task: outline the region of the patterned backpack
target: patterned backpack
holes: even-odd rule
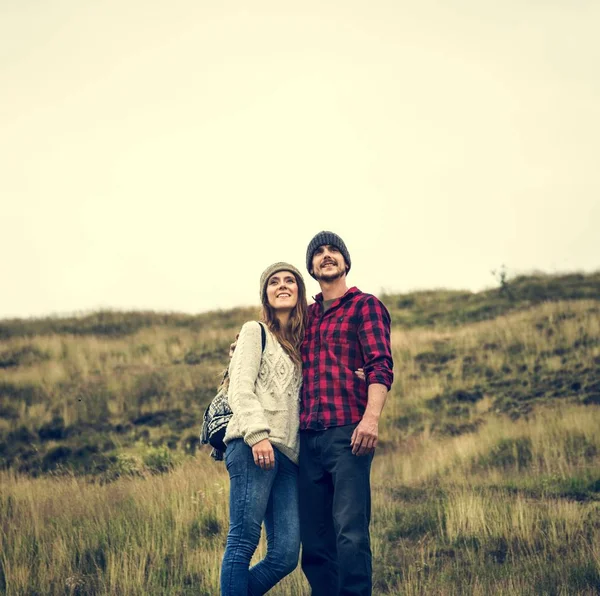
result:
[[[227,425],[233,414],[228,401],[227,392],[229,385],[228,369],[224,374],[216,395],[204,412],[203,423],[200,439],[202,444],[208,444],[213,448],[211,452],[211,457],[218,461],[223,460],[223,456],[226,446],[223,440],[226,433]],[[263,324],[259,322],[261,330],[261,336],[262,352],[264,352],[266,341],[266,332]]]

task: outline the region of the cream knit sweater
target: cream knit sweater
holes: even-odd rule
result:
[[[266,438],[278,449],[294,462],[298,464],[299,446],[298,430],[299,426],[299,395],[302,378],[300,367],[295,365],[276,339],[265,326],[267,340],[264,351],[261,356],[262,342],[259,322],[253,321],[243,324],[229,368],[230,383],[228,393],[228,398],[233,414],[228,424],[224,440],[226,444],[233,439],[242,437],[249,447]]]

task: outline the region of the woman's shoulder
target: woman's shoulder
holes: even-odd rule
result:
[[[260,324],[258,321],[254,320],[249,320],[251,321],[247,321],[242,325],[240,333],[243,331],[247,332],[245,333],[252,332],[260,332]]]
[[[245,367],[247,363],[260,361],[261,347],[261,335],[259,323],[256,321],[248,321],[242,325],[238,335],[235,348],[229,365],[230,375],[232,370],[241,365]]]
[[[239,337],[238,342],[240,341],[244,342],[249,340],[255,343],[262,340],[256,338],[261,338],[261,325],[258,321],[254,320],[252,321],[248,321],[243,324],[239,333]]]

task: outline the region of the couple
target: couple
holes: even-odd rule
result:
[[[228,396],[233,415],[227,427],[225,460],[230,479],[230,525],[221,572],[221,596],[263,595],[296,567],[302,541],[302,567],[314,596],[371,595],[370,468],[378,436],[378,421],[393,379],[389,312],[377,298],[345,284],[351,262],[348,250],[339,235],[325,231],[316,235],[307,246],[306,267],[322,288],[314,304],[307,306],[305,285],[300,271],[288,263],[274,263],[263,272],[259,283],[266,339],[263,351],[260,323],[252,321],[243,325],[229,368],[230,383]],[[267,537],[267,555],[262,561],[250,568],[250,561],[257,547],[263,521]]]

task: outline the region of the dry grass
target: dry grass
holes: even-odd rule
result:
[[[600,316],[596,300],[539,304],[484,321],[460,325],[392,329],[396,380],[383,415],[380,450],[373,463],[373,539],[375,594],[594,594],[600,592],[600,410]],[[0,594],[216,594],[228,523],[228,480],[224,467],[209,458],[207,450],[186,458],[180,450],[186,435],[198,435],[202,408],[214,390],[236,326],[195,326],[183,318],[184,326],[143,326],[131,333],[112,337],[56,333],[6,339],[0,343],[0,362],[21,358],[20,365],[0,367],[0,453],[23,439],[19,464],[35,461],[43,467],[52,449],[94,447],[99,462],[109,462],[94,477],[75,475],[58,466],[37,479],[11,469],[0,472]],[[36,440],[36,435],[59,415],[64,429],[89,429],[75,438]],[[271,592],[281,596],[309,594],[299,568]],[[420,299],[432,309],[443,294],[425,293]],[[177,450],[164,446],[171,437]],[[264,555],[264,539],[255,558]],[[462,296],[450,293],[448,299],[463,300]],[[147,424],[135,419],[148,415]]]
[[[559,555],[568,549],[570,563],[582,565],[587,561],[599,579],[600,503],[592,500],[578,501],[540,492],[539,496],[512,490],[515,476],[523,486],[539,484],[552,473],[557,481],[580,475],[584,465],[598,473],[598,457],[583,462],[569,453],[569,436],[577,432],[600,450],[596,429],[600,426],[600,411],[573,407],[561,412],[544,412],[528,421],[511,424],[496,418],[477,434],[457,438],[441,443],[423,437],[412,453],[388,452],[377,456],[373,471],[373,548],[380,593],[452,593],[458,565],[467,575],[477,568],[483,574],[468,583],[471,593],[483,593],[492,586],[507,592],[519,584],[523,595],[548,572],[566,587],[574,585]],[[149,475],[99,486],[77,476],[32,479],[2,472],[0,551],[7,593],[63,594],[68,581],[78,582],[96,594],[218,593],[218,575],[226,536],[228,480],[223,466],[202,455],[186,460],[169,474]],[[517,437],[529,439],[537,465],[518,472],[514,469],[500,470],[489,459],[473,472],[472,464],[492,450],[497,441]],[[297,570],[273,591],[273,595],[308,594],[302,574]],[[528,584],[517,572],[527,560]],[[265,552],[263,540],[257,558]],[[498,568],[503,568],[504,577],[497,576]],[[503,561],[490,562],[494,555]]]

